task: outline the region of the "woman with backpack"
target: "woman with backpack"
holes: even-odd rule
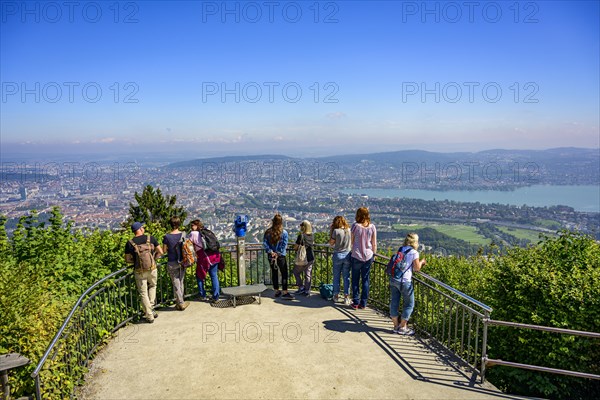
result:
[[[281,214],[277,214],[273,217],[271,227],[266,230],[263,239],[263,246],[269,257],[273,287],[275,291],[275,297],[279,297],[290,300],[294,298],[292,294],[288,292],[288,269],[286,259],[286,253],[288,241],[288,235],[287,231],[283,229],[283,220]],[[279,290],[279,274],[281,274],[283,292]]]
[[[191,228],[190,239],[196,248],[197,258],[196,276],[200,299],[206,300],[207,296],[204,285],[207,275],[211,277],[212,291],[212,301],[218,301],[220,294],[220,286],[218,276],[218,268],[221,261],[221,255],[219,251],[212,251],[205,248],[205,241],[202,236],[202,231],[206,229],[199,219],[195,219],[190,224]]]
[[[299,233],[294,247],[297,252],[300,246],[304,246],[306,251],[306,258],[305,263],[295,265],[293,271],[298,289],[296,293],[306,296],[310,296],[311,284],[311,279],[312,269],[314,262],[314,254],[313,250],[314,242],[314,238],[312,232],[312,227],[309,221],[305,220],[300,223],[300,233]],[[304,281],[302,278],[302,274],[304,274]]]
[[[184,285],[185,269],[181,264],[181,245],[183,233],[179,229],[181,223],[180,218],[175,216],[171,218],[169,222],[171,226],[172,231],[164,236],[163,241],[163,247],[168,257],[167,269],[172,281],[173,291],[177,310],[183,311],[189,306],[189,302],[184,301]]]
[[[414,288],[412,280],[413,271],[418,272],[426,263],[425,259],[419,259],[419,252],[417,251],[419,244],[419,236],[415,233],[409,233],[406,237],[402,246],[399,250],[397,255],[402,256],[402,261],[397,262],[398,272],[391,271],[390,280],[390,290],[391,294],[390,309],[390,314],[394,326],[393,333],[404,335],[414,335],[414,330],[408,328],[407,324],[414,308]],[[401,320],[399,323],[399,307],[400,297],[402,297],[403,303]]]

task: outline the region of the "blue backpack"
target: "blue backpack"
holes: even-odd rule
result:
[[[401,281],[402,277],[409,267],[406,257],[406,255],[413,249],[410,247],[404,251],[401,251],[402,247],[400,247],[397,253],[392,256],[386,267],[386,274],[396,281]]]
[[[334,299],[333,298],[333,285],[331,284],[326,284],[322,283],[320,286],[320,293],[322,298],[328,300]]]

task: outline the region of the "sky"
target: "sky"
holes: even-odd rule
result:
[[[144,153],[176,154],[182,158],[248,154],[323,155],[414,149],[445,152],[496,149],[542,149],[558,147],[600,148],[600,1],[380,1],[184,1],[125,1],[29,2],[1,0],[0,73],[1,86],[0,153],[4,159],[16,154],[59,153],[63,154]]]

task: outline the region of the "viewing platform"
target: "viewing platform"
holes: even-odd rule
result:
[[[274,299],[272,288],[263,293],[262,302],[221,308],[209,303],[191,300],[189,308],[182,312],[169,307],[158,308],[159,318],[152,324],[141,322],[122,328],[106,347],[96,355],[79,396],[84,399],[268,399],[277,398],[300,399],[460,399],[517,398],[503,394],[489,383],[480,384],[474,374],[459,366],[450,354],[417,336],[408,337],[391,333],[392,325],[390,319],[370,308],[355,310],[340,303],[324,300],[316,291],[309,297],[297,296],[295,300]]]
[[[131,268],[123,268],[108,275],[85,290],[77,301],[31,375],[35,383],[35,398],[40,399],[66,398],[74,394],[82,399],[326,399],[456,399],[523,398],[503,393],[485,380],[486,369],[494,364],[599,380],[600,375],[507,361],[487,356],[489,327],[498,326],[514,329],[536,330],[600,339],[599,333],[523,324],[491,319],[492,308],[423,272],[414,275],[416,307],[410,322],[417,333],[412,337],[392,334],[392,323],[388,315],[390,294],[389,279],[384,272],[388,257],[377,256],[370,273],[370,290],[367,308],[355,310],[348,306],[323,299],[315,288],[310,297],[298,296],[292,301],[274,297],[267,256],[260,244],[221,247],[226,267],[219,275],[221,287],[232,294],[266,288],[260,299],[237,297],[237,307],[223,295],[221,302],[213,303],[195,300],[197,286],[193,268],[188,268],[185,280],[185,291],[191,302],[185,311],[175,310],[171,283],[164,265],[158,266],[157,309],[159,316],[152,324],[144,322]],[[332,282],[331,248],[317,245],[313,270],[313,284]],[[290,247],[287,254],[288,265],[292,265],[295,253]]]

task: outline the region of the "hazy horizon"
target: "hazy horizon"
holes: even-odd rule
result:
[[[414,148],[437,152],[478,151],[493,149],[542,149],[562,147],[600,148],[600,2],[575,1],[471,2],[344,1],[304,2],[177,2],[12,2],[2,1],[0,35],[1,104],[0,135],[1,155],[55,153],[90,155],[137,153],[178,153],[187,158],[250,154],[278,154],[308,156],[367,153]]]

